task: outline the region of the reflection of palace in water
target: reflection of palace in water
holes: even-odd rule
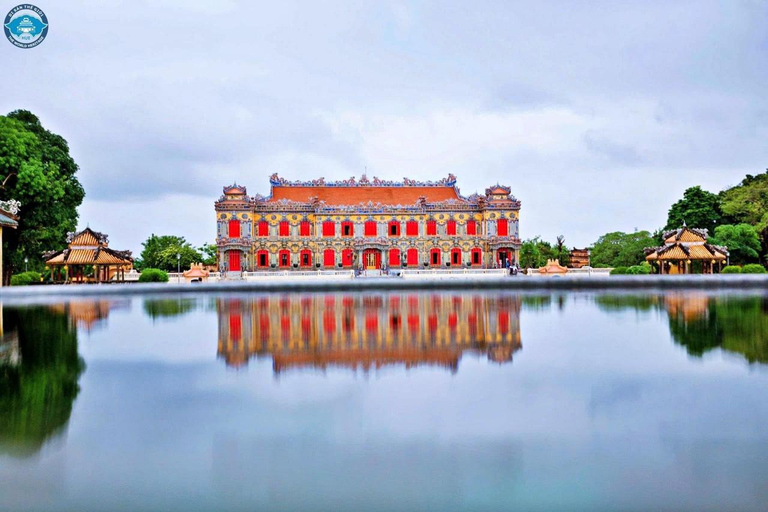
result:
[[[231,366],[243,366],[253,356],[272,356],[275,374],[289,369],[307,367],[324,369],[331,366],[368,370],[389,365],[403,365],[407,368],[420,365],[435,365],[456,371],[463,352],[485,353],[490,361],[502,362],[511,361],[513,352],[521,348],[519,322],[520,298],[511,296],[421,294],[329,295],[277,295],[243,299],[218,299],[217,304],[219,327],[218,354]]]

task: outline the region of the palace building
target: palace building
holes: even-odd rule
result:
[[[366,178],[327,182],[323,178],[306,182],[290,182],[274,174],[270,178],[271,193],[267,196],[248,196],[245,187],[234,184],[223,189],[223,194],[215,204],[217,220],[217,241],[220,271],[229,272],[276,269],[295,269],[299,270],[340,268],[363,269],[462,267],[488,268],[505,267],[518,261],[520,203],[506,186],[498,185],[487,188],[484,195],[474,194],[467,197],[461,196],[453,174],[436,182],[419,182],[405,178],[401,183]]]

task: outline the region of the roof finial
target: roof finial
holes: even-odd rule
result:
[[[683,225],[681,226],[686,227],[686,223],[684,218],[683,221]]]

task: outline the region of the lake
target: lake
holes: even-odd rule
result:
[[[538,294],[470,291],[425,293],[226,294],[100,298],[3,307],[0,346],[0,510],[85,511],[420,510],[645,511],[765,510],[768,486],[768,296],[682,292],[632,294],[581,292]]]

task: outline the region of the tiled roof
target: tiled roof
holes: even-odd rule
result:
[[[420,197],[425,197],[427,202],[433,203],[449,200],[461,200],[455,188],[451,186],[424,186],[393,187],[379,186],[369,187],[363,186],[345,187],[335,186],[331,187],[273,186],[270,201],[288,200],[299,202],[310,202],[310,198],[316,197],[328,205],[352,205],[369,202],[387,205],[411,205],[416,203]]]
[[[647,260],[725,260],[727,255],[727,249],[722,247],[700,243],[687,244],[681,243],[672,243],[661,247],[649,248],[645,250]]]
[[[105,247],[100,247],[93,249],[67,249],[57,254],[52,255],[47,259],[46,264],[61,264],[74,265],[97,264],[101,265],[106,264],[130,264],[132,260],[128,251],[115,251]]]
[[[18,226],[18,222],[12,218],[2,213],[0,213],[0,226],[5,226],[12,227],[14,228]]]

